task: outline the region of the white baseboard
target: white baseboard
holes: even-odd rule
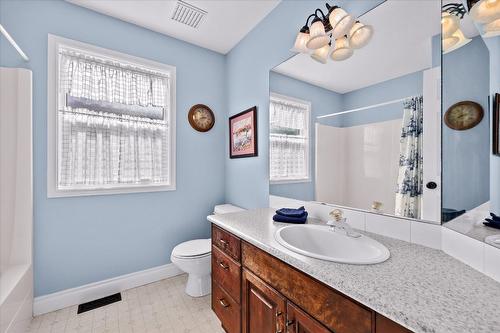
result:
[[[182,271],[177,268],[173,263],[155,267],[146,270],[140,271],[77,287],[34,298],[33,311],[34,316],[39,315],[86,302],[107,296],[133,288],[182,274]]]

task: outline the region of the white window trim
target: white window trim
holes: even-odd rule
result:
[[[270,101],[274,100],[279,101],[285,101],[299,104],[303,105],[307,107],[306,126],[307,135],[306,146],[306,160],[307,171],[306,169],[307,177],[305,178],[297,178],[277,179],[271,180],[270,169],[270,161],[268,166],[269,172],[269,184],[274,185],[285,184],[302,183],[312,182],[311,172],[312,166],[312,162],[310,157],[311,153],[311,140],[310,138],[311,134],[310,125],[311,121],[312,105],[310,101],[303,100],[293,97],[273,92],[270,92]]]
[[[176,190],[176,125],[175,121],[176,111],[176,67],[110,50],[85,43],[48,34],[48,73],[47,88],[48,92],[47,152],[47,196],[50,198],[80,196],[103,195],[129,193],[168,191]],[[57,188],[58,166],[58,143],[59,131],[57,122],[58,118],[59,72],[59,62],[58,51],[61,46],[80,50],[85,53],[90,54],[94,53],[98,57],[108,57],[140,67],[144,67],[161,72],[167,72],[170,78],[170,106],[168,123],[169,127],[169,176],[170,184],[132,185],[127,184],[119,185],[104,186],[93,189],[71,190],[62,190]]]

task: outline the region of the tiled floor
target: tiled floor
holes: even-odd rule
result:
[[[187,275],[182,275],[122,292],[122,301],[77,315],[77,305],[33,318],[29,333],[89,332],[137,333],[223,333],[220,323],[211,309],[210,302],[210,296],[199,298],[192,298],[183,293]]]

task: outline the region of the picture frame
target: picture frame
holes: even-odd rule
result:
[[[500,156],[500,94],[496,93],[493,100],[493,139],[492,137],[493,154],[496,155]]]
[[[229,118],[229,154],[231,159],[238,158],[253,157],[258,156],[258,151],[257,118],[257,106],[252,107]]]

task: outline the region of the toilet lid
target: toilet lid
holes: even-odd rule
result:
[[[200,256],[211,252],[211,238],[207,239],[198,239],[185,242],[178,245],[172,250],[172,255],[178,257],[191,257]]]

